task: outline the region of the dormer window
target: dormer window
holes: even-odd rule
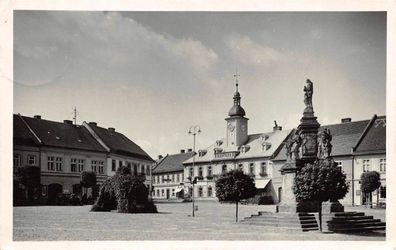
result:
[[[248,150],[249,152],[250,146],[248,145],[243,145],[240,149],[240,150],[242,153],[246,153]]]
[[[199,157],[203,157],[207,152],[207,150],[198,150],[198,155]]]
[[[265,151],[269,150],[271,148],[272,144],[268,142],[264,142],[260,145],[262,145],[262,150]]]
[[[263,133],[260,137],[260,138],[262,141],[266,141],[269,137],[268,135],[264,134]]]
[[[223,143],[223,141],[221,140],[217,140],[216,142],[216,146],[221,146]]]
[[[220,148],[214,148],[214,153],[217,154],[222,152],[224,150]]]

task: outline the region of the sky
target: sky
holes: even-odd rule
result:
[[[226,135],[226,117],[233,104],[233,94],[235,90],[235,72],[239,74],[239,91],[242,98],[241,103],[249,120],[248,134],[270,132],[275,121],[285,129],[297,127],[304,108],[303,98],[305,81],[308,77],[314,84],[313,107],[319,122],[324,125],[338,123],[342,118],[351,117],[353,121],[369,119],[375,114],[386,115],[386,14],[382,12],[129,12],[73,11],[28,11],[16,10],[14,14],[14,113],[30,116],[38,114],[44,119],[59,121],[72,118],[73,107],[77,107],[77,123],[94,121],[104,128],[113,127],[138,144],[155,159],[159,155],[173,154],[193,146],[193,138],[187,132],[192,125],[200,125],[202,132],[196,139],[196,149],[205,148]]]

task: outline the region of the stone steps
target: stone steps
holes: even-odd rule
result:
[[[260,211],[257,215],[253,215],[249,217],[244,218],[242,222],[247,224],[267,227],[273,229],[271,230],[277,229],[293,231],[305,232],[310,231],[318,231],[319,229],[318,222],[313,214],[303,213],[298,214],[296,213],[291,214],[287,213],[272,213]]]
[[[385,230],[386,228],[386,223],[381,221],[380,219],[376,219],[372,216],[367,216],[362,212],[339,212],[333,214],[333,217],[327,220],[327,226],[329,231],[342,233],[343,232],[347,233],[348,232],[362,232],[366,231]]]

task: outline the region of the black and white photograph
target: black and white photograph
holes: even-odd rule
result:
[[[13,75],[2,77],[11,90],[8,95],[10,106],[6,115],[9,132],[2,143],[11,145],[0,154],[10,160],[2,161],[2,169],[7,168],[7,184],[3,187],[9,195],[9,239],[0,245],[6,249],[13,244],[87,241],[95,243],[121,241],[132,248],[134,243],[179,242],[171,248],[190,248],[180,242],[192,242],[196,249],[200,244],[225,242],[231,248],[243,248],[245,242],[261,247],[268,242],[336,242],[340,245],[365,241],[371,247],[396,247],[389,243],[389,207],[392,203],[387,198],[390,182],[387,132],[393,134],[386,122],[391,104],[387,64],[389,49],[389,12],[385,9],[349,11],[325,10],[318,11],[220,10],[167,10],[93,9],[39,9],[17,8],[12,10],[11,21],[1,19],[2,25],[11,25],[12,61],[9,66]],[[227,245],[212,246],[208,250]]]

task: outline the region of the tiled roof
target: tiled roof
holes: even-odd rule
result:
[[[104,148],[91,136],[89,132],[85,127],[76,125],[63,123],[41,119],[34,118],[23,116],[21,116],[23,119],[34,132],[42,142],[43,146],[59,147],[73,149],[85,150],[101,152],[106,152]]]
[[[332,156],[350,155],[352,152],[352,148],[356,143],[364,130],[368,124],[370,120],[362,120],[364,121],[359,121],[328,125],[320,126],[320,131],[327,127],[330,131],[332,136]],[[282,148],[279,152],[273,159],[273,161],[282,161],[286,160],[286,150],[283,145]]]
[[[225,152],[240,151],[238,155],[233,159],[244,159],[253,158],[270,157],[276,152],[278,148],[291,131],[292,130],[279,130],[271,132],[256,134],[248,135],[248,139],[246,143],[238,149],[234,146],[226,146],[226,142],[225,139],[218,140],[217,142],[207,148],[206,152],[203,156],[199,156],[199,152],[195,158],[195,162],[210,162],[216,160],[215,155],[215,149],[219,149]],[[193,159],[189,159],[184,162],[186,164],[191,164]],[[245,147],[245,151],[242,150],[242,147]],[[220,145],[216,143],[220,141]]]
[[[37,146],[39,145],[39,141],[37,139],[24,123],[22,119],[17,115],[13,114],[13,144],[15,145],[28,146]]]
[[[170,172],[183,171],[184,167],[182,163],[193,156],[193,152],[190,152],[186,153],[182,153],[170,155],[165,156],[155,167],[153,170],[153,174],[164,173]]]
[[[386,116],[380,116],[378,117],[374,117],[366,132],[358,143],[357,147],[355,149],[355,153],[386,153]]]
[[[145,151],[132,141],[124,135],[118,132],[114,131],[94,125],[90,123],[89,126],[110,149],[110,152],[117,154],[129,156],[147,160],[154,162],[154,161]]]

